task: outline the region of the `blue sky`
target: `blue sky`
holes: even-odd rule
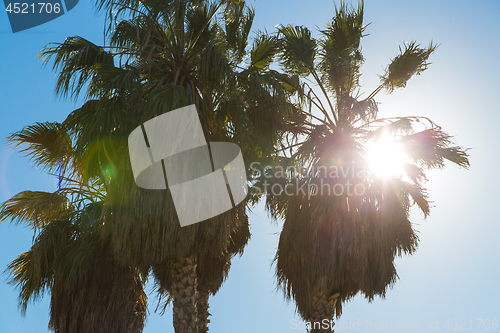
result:
[[[500,320],[500,256],[498,200],[500,193],[499,153],[500,141],[497,135],[500,116],[498,89],[500,42],[500,2],[495,0],[466,1],[392,0],[367,0],[365,4],[365,23],[372,22],[367,29],[368,36],[362,42],[365,59],[362,82],[364,92],[370,92],[378,83],[377,76],[397,53],[399,44],[415,40],[426,46],[431,40],[441,44],[430,60],[432,64],[427,71],[411,80],[406,89],[378,97],[382,116],[420,115],[429,117],[454,136],[458,144],[470,148],[471,168],[467,171],[448,164],[447,170],[429,172],[430,198],[435,206],[426,220],[416,209],[411,216],[419,231],[420,245],[415,255],[396,260],[400,280],[384,299],[377,299],[371,303],[358,296],[346,305],[339,323],[363,323],[356,331],[373,331],[365,326],[367,321],[375,325],[421,322],[426,332],[429,322],[438,322],[438,331],[446,331],[445,320],[463,320],[469,330],[472,319],[473,331],[492,331],[484,328],[478,330],[479,319]],[[36,57],[41,48],[50,42],[61,42],[68,36],[80,35],[98,44],[103,42],[103,17],[95,15],[89,0],[82,0],[72,11],[53,21],[20,33],[12,34],[5,11],[0,16],[0,139],[37,121],[60,121],[82,103],[56,99],[54,93],[55,77],[50,68],[42,68]],[[274,269],[271,265],[277,244],[281,222],[272,224],[262,207],[258,205],[250,216],[253,237],[242,258],[235,259],[228,280],[217,295],[211,299],[211,332],[306,332],[299,329],[291,329],[290,320],[301,320],[294,312],[294,304],[284,302],[281,292],[275,290]],[[276,24],[305,25],[311,29],[320,28],[333,16],[333,1],[265,1],[257,0],[254,29],[273,31]],[[23,190],[55,190],[56,181],[31,167],[28,160],[2,143],[0,147],[0,202]],[[0,276],[0,333],[47,332],[49,295],[42,301],[30,306],[24,320],[17,308],[16,291],[6,283],[7,275]],[[4,270],[8,263],[31,246],[32,232],[21,227],[5,223],[0,226],[0,270]],[[173,332],[171,309],[162,317],[154,313],[154,297],[152,297],[151,314],[144,332]]]

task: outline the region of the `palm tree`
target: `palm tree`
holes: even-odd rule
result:
[[[290,80],[285,76],[269,69],[270,59],[277,51],[273,38],[263,36],[257,39],[252,48],[250,63],[244,63],[248,38],[254,14],[244,1],[218,1],[214,2],[177,0],[172,2],[103,1],[98,3],[98,7],[109,12],[109,46],[98,46],[80,37],[67,38],[64,43],[47,46],[42,53],[45,63],[54,60],[54,69],[59,71],[56,92],[64,96],[78,96],[87,85],[87,102],[68,116],[63,125],[74,139],[77,162],[73,166],[83,183],[101,179],[105,197],[102,215],[104,238],[109,239],[112,253],[122,265],[136,267],[145,275],[151,268],[162,290],[172,296],[174,309],[174,325],[176,332],[194,332],[197,328],[197,277],[203,280],[210,276],[218,280],[227,273],[229,259],[234,253],[235,238],[248,230],[248,219],[245,211],[246,201],[232,210],[203,223],[180,228],[169,191],[144,190],[134,185],[126,139],[130,132],[145,121],[171,110],[191,104],[196,105],[207,141],[228,141],[240,144],[246,160],[267,159],[276,143],[287,130],[300,131],[300,118],[288,98],[294,89],[283,89],[282,81]],[[222,266],[213,273],[197,273],[197,265],[206,268],[208,263],[199,260],[219,260]],[[218,291],[217,282],[203,281],[211,287],[204,287],[203,295]],[[235,247],[239,253],[246,240]]]
[[[34,229],[36,237],[30,250],[18,256],[8,267],[11,274],[11,283],[19,287],[19,303],[24,315],[30,301],[42,297],[45,291],[49,290],[51,294],[49,328],[59,333],[84,332],[142,332],[146,316],[146,296],[143,290],[143,282],[137,269],[120,265],[113,256],[107,240],[102,237],[102,195],[98,187],[86,188],[79,186],[76,181],[65,177],[74,158],[71,140],[59,123],[38,123],[12,135],[8,139],[12,144],[24,147],[23,151],[38,165],[50,171],[57,171],[60,179],[59,188],[56,192],[28,191],[21,192],[5,202],[0,208],[0,222],[10,218],[12,222],[23,224]]]
[[[469,167],[467,151],[451,143],[451,137],[432,121],[424,117],[379,118],[375,96],[383,90],[390,94],[398,88],[404,88],[410,78],[423,72],[428,66],[428,58],[437,48],[431,43],[427,48],[412,42],[404,45],[382,75],[379,87],[365,98],[361,98],[359,80],[363,58],[360,45],[366,27],[363,23],[363,2],[356,9],[342,2],[335,10],[335,15],[317,40],[306,27],[280,26],[277,33],[280,50],[280,62],[286,74],[308,79],[293,82],[297,99],[303,106],[303,114],[308,116],[306,136],[298,136],[281,150],[274,163],[275,173],[267,176],[268,184],[279,184],[286,192],[276,193],[257,182],[256,187],[267,194],[266,205],[274,217],[283,219],[284,223],[275,260],[278,284],[283,288],[286,298],[295,300],[298,312],[305,320],[311,323],[310,332],[329,331],[322,323],[342,314],[342,304],[361,291],[370,301],[377,295],[383,297],[387,289],[395,283],[397,276],[394,261],[396,256],[413,253],[417,249],[418,238],[409,217],[409,208],[415,203],[426,217],[429,213],[429,201],[424,186],[426,169],[443,168],[447,159],[461,167]],[[403,149],[408,160],[403,166],[401,175],[381,176],[372,170],[367,157],[370,144],[387,136]],[[295,163],[301,166],[280,174],[276,172]],[[308,84],[312,81],[315,85],[314,89]]]

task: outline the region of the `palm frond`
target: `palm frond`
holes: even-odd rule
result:
[[[302,26],[285,26],[281,25],[278,29],[278,36],[282,52],[281,62],[286,70],[293,74],[297,74],[301,76],[306,76],[310,74],[313,67],[317,49],[317,42],[312,36],[310,30]]]
[[[17,147],[22,146],[21,152],[25,153],[36,166],[40,166],[43,169],[53,170],[60,165],[64,168],[68,165],[72,157],[73,148],[71,138],[62,124],[54,122],[43,122],[28,126],[18,132],[14,133],[7,137],[7,142]]]
[[[391,63],[387,68],[384,75],[380,76],[382,85],[389,93],[393,92],[396,88],[404,88],[411,77],[418,75],[425,70],[426,70],[429,65],[428,59],[433,52],[437,49],[438,45],[435,45],[431,42],[427,48],[422,48],[414,41],[405,44],[404,49],[399,47],[400,54],[393,59],[392,59]]]
[[[366,27],[363,23],[363,2],[361,1],[357,9],[341,1],[340,7],[335,7],[335,15],[326,30],[322,31],[323,38],[320,42],[319,61],[318,68],[324,82],[329,86],[331,90],[337,93],[337,99],[345,92],[349,92],[357,86],[360,73],[360,68],[364,60],[361,53],[360,44],[361,39],[365,36],[363,33]]]
[[[222,86],[230,91],[235,89],[235,78],[234,71],[226,56],[223,49],[212,41],[210,41],[205,47],[200,56],[200,65],[198,70],[199,80],[201,81],[200,88],[201,91],[206,91],[206,87],[213,87],[215,90]]]
[[[19,290],[19,305],[24,316],[30,301],[35,301],[43,297],[45,291],[50,290],[53,284],[53,272],[55,259],[59,250],[67,244],[75,230],[67,219],[59,221],[53,221],[45,225],[41,232],[37,237],[33,245],[29,251],[20,255],[9,265],[7,269],[10,273],[10,284],[14,284]]]
[[[81,37],[68,37],[63,43],[55,43],[45,46],[40,53],[39,57],[43,59],[43,64],[46,65],[54,58],[53,70],[60,70],[57,80],[55,91],[64,97],[70,96],[77,98],[87,82],[93,79],[102,67],[114,67],[114,58],[112,54],[101,47]]]
[[[224,22],[225,38],[227,42],[227,46],[231,53],[231,61],[234,65],[238,65],[242,60],[245,55],[249,36],[255,15],[255,11],[254,8],[247,6],[244,1],[238,0],[233,1],[227,1],[228,4],[224,11]]]
[[[17,224],[25,223],[33,229],[42,228],[51,221],[61,219],[67,217],[68,209],[68,199],[58,191],[52,193],[40,191],[24,191],[17,194],[5,202],[0,207],[0,221],[4,221],[8,219]]]
[[[275,54],[278,52],[277,41],[275,37],[266,35],[261,35],[254,43],[253,48],[250,52],[251,58],[251,65],[259,70],[266,70],[269,66],[273,60]]]
[[[456,164],[461,167],[468,168],[470,164],[468,158],[467,149],[464,149],[458,146],[454,146],[451,140],[453,138],[438,127],[425,130],[412,134],[401,137],[400,141],[402,144],[406,153],[413,162],[418,163],[428,168],[443,168],[445,165],[445,159]]]

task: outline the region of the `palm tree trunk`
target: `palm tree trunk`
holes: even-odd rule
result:
[[[208,332],[208,325],[210,321],[209,316],[210,316],[209,309],[209,294],[208,290],[198,290],[197,309],[197,317],[198,333],[204,333]]]
[[[173,318],[174,329],[176,333],[197,333],[197,321],[196,304],[197,294],[196,289],[197,285],[196,266],[196,262],[195,257],[191,256],[190,257],[182,258],[172,266],[172,274]]]
[[[324,293],[318,292],[312,298],[312,306],[313,318],[308,318],[308,321],[310,321],[312,326],[309,332],[311,333],[332,332],[331,326],[323,327],[328,325],[323,325],[324,318],[329,321],[334,317],[335,311],[335,307],[337,299],[339,295],[338,293],[330,296]]]

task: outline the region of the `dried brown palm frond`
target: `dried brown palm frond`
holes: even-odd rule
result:
[[[136,269],[120,266],[114,258],[108,246],[103,244],[98,239],[86,239],[80,238],[63,249],[64,254],[58,256],[55,271],[51,294],[50,320],[49,327],[59,333],[70,333],[78,331],[98,332],[133,333],[142,332],[146,317],[147,297],[144,291],[140,274]]]
[[[384,184],[381,190],[380,183],[367,187],[367,193],[363,197],[327,195],[295,196],[290,198],[276,257],[276,270],[279,284],[284,290],[287,297],[295,299],[299,313],[306,319],[318,318],[315,313],[314,298],[323,295],[330,296],[339,294],[335,307],[321,319],[340,315],[343,303],[361,291],[371,300],[376,295],[384,296],[387,288],[395,282],[397,276],[394,264],[394,257],[405,253],[412,254],[416,248],[418,239],[407,215],[407,207],[410,203],[411,197],[409,193],[403,191],[400,184],[395,180],[395,184]]]
[[[81,331],[104,332],[141,332],[145,322],[147,299],[142,287],[143,282],[137,270],[129,267],[122,266],[114,259],[107,243],[101,239],[99,218],[102,208],[97,204],[88,204],[83,211],[68,212],[66,216],[70,219],[47,221],[40,230],[31,249],[14,260],[8,268],[11,274],[11,283],[16,285],[20,290],[19,299],[21,309],[25,314],[28,303],[42,297],[45,291],[50,291],[51,295],[49,328],[61,333]]]

